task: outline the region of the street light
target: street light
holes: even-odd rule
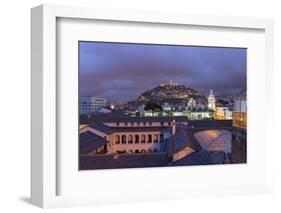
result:
[[[110,107],[111,110],[114,110],[115,109],[115,105],[113,104],[111,104]]]

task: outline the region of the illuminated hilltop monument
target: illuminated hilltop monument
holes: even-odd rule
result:
[[[213,91],[211,88],[210,91],[208,98],[208,108],[213,110],[214,112],[216,109],[216,105],[215,104],[216,102],[215,97],[213,93]]]

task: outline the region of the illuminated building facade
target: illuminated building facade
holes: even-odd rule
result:
[[[241,128],[242,129],[246,129],[247,127],[247,113],[245,112],[233,112],[232,117],[233,123],[233,127]]]
[[[247,106],[246,93],[242,93],[234,98],[234,104],[233,121],[233,126],[238,128],[245,129],[247,128]]]
[[[218,107],[217,105],[215,113],[215,119],[218,120],[231,120],[232,118],[233,111],[228,107]]]

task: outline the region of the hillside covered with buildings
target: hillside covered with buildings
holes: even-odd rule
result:
[[[154,88],[148,90],[144,92],[138,97],[138,101],[142,102],[153,101],[161,101],[159,102],[166,101],[164,102],[171,100],[171,101],[176,100],[184,100],[192,98],[205,98],[204,94],[197,91],[182,84],[170,82],[170,83],[165,84],[161,84],[158,86]]]

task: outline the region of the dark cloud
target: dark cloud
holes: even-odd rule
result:
[[[225,48],[182,46],[154,45],[128,44],[93,42],[80,42],[80,95],[89,95],[100,96],[116,100],[127,100],[135,98],[146,90],[155,87],[161,83],[165,83],[171,81],[181,83],[205,93],[212,87],[217,95],[232,95],[246,88],[246,49],[238,48]]]

